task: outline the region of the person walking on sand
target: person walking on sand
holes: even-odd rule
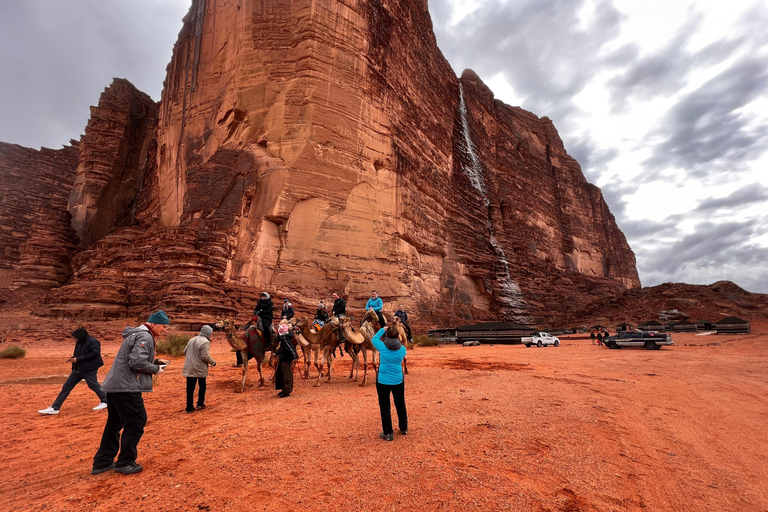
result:
[[[147,416],[142,396],[142,392],[152,392],[153,386],[152,375],[162,374],[169,361],[162,359],[154,359],[155,351],[155,339],[164,333],[170,322],[164,311],[160,310],[151,315],[145,323],[136,328],[126,327],[122,333],[123,341],[102,387],[107,394],[108,416],[99,448],[93,459],[92,475],[103,473],[110,470],[124,474],[134,474],[142,471],[143,467],[136,463],[137,455],[137,446],[144,432]]]
[[[382,299],[378,296],[375,290],[371,294],[371,298],[367,302],[365,306],[366,310],[373,310],[376,314],[379,320],[380,328],[386,327],[386,321],[382,313],[383,305]]]
[[[98,382],[97,371],[104,364],[101,356],[100,343],[97,339],[89,335],[86,329],[78,328],[70,334],[76,341],[73,356],[67,360],[72,365],[72,369],[59,394],[51,406],[38,411],[40,414],[51,415],[59,414],[60,409],[72,390],[81,380],[85,380],[86,384],[99,397],[100,403],[93,410],[101,410],[107,408],[107,395]]]
[[[600,347],[602,344],[603,337],[601,332],[599,330],[596,335],[596,336],[597,343]]]
[[[593,344],[597,343],[596,342],[596,335],[594,331],[594,330],[590,332],[591,342]]]
[[[391,413],[390,393],[392,395],[398,417],[398,422],[401,435],[406,435],[408,427],[407,414],[404,393],[404,381],[401,362],[406,355],[406,348],[399,342],[399,332],[396,324],[392,323],[386,328],[381,328],[372,339],[372,343],[380,355],[380,362],[376,385],[382,425],[382,432],[378,435],[382,440],[393,441],[393,431]]]
[[[206,381],[209,371],[209,365],[215,367],[217,363],[210,355],[210,347],[211,337],[213,330],[209,325],[204,325],[201,329],[199,335],[190,339],[184,349],[185,360],[182,372],[182,376],[186,377],[186,412],[191,413],[195,411],[194,402],[194,392],[196,385],[199,385],[199,391],[197,403],[197,409],[203,409],[206,407],[205,402],[205,398],[207,386]]]
[[[293,343],[293,334],[291,326],[284,318],[280,323],[278,329],[278,335],[279,345],[276,350],[276,353],[279,358],[279,365],[276,371],[275,380],[275,388],[282,391],[276,396],[283,398],[290,396],[293,390],[293,371],[292,364],[294,360],[299,359]]]

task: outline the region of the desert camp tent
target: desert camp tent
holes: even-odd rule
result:
[[[428,335],[430,338],[434,338],[443,343],[448,342],[457,342],[457,328],[442,328],[440,329],[433,329],[428,331]]]
[[[715,324],[716,334],[749,333],[751,329],[750,323],[748,321],[735,317],[731,316],[722,319]]]
[[[661,331],[665,330],[664,324],[655,320],[651,320],[638,325],[638,329],[646,331]]]
[[[615,326],[617,332],[624,331],[632,331],[634,328],[634,326],[630,324],[626,323],[622,323]]]
[[[693,332],[697,331],[696,324],[687,320],[681,320],[670,324],[671,330],[675,332]]]
[[[461,342],[468,341],[475,341],[499,343],[521,343],[521,338],[532,334],[535,330],[532,326],[503,322],[492,322],[461,326],[457,330],[457,341]]]
[[[702,330],[707,331],[714,330],[715,323],[708,320],[700,320],[694,323],[696,323],[697,330]]]

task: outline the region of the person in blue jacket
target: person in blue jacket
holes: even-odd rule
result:
[[[371,294],[371,298],[367,301],[366,306],[366,310],[374,310],[378,317],[380,326],[382,328],[386,327],[386,321],[382,313],[383,303],[380,297],[378,297],[377,293],[374,289]]]
[[[391,413],[390,392],[392,395],[398,418],[398,422],[401,435],[406,435],[408,427],[407,414],[404,393],[404,381],[401,363],[406,355],[406,348],[401,345],[398,336],[399,332],[396,323],[391,323],[388,328],[381,328],[372,339],[372,343],[380,355],[380,363],[376,385],[381,416],[382,426],[382,431],[379,435],[380,438],[389,441],[393,441],[393,431]]]

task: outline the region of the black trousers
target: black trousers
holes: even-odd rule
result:
[[[186,411],[194,411],[194,391],[197,384],[199,383],[199,390],[197,406],[205,406],[205,396],[207,387],[206,378],[186,377]]]
[[[73,370],[65,382],[58,396],[52,405],[53,409],[59,410],[70,393],[81,380],[85,380],[89,388],[97,394],[101,402],[107,402],[107,395],[102,389],[97,378],[97,370],[81,372]]]
[[[381,384],[377,382],[376,387],[377,391],[382,423],[382,430],[384,434],[392,434],[393,432],[391,413],[390,394],[391,392],[398,417],[398,423],[401,431],[407,431],[408,426],[406,406],[404,396],[404,382],[396,385],[389,385]]]
[[[386,321],[382,311],[375,311],[376,315],[377,314],[380,326],[380,328],[382,328],[386,326]]]
[[[281,361],[278,367],[275,380],[276,384],[276,389],[281,389],[283,394],[288,395],[292,393],[294,385],[292,366],[292,362],[285,361]]]
[[[94,457],[93,468],[103,468],[109,466],[114,460],[119,450],[119,455],[115,463],[116,467],[122,467],[136,462],[137,454],[137,446],[143,434],[147,419],[146,411],[141,393],[107,393],[108,416],[98,451]]]

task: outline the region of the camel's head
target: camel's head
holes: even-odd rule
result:
[[[372,323],[376,321],[378,321],[378,317],[375,312],[371,309],[366,311],[362,319],[361,323],[366,321],[367,320],[371,322]]]
[[[337,319],[339,323],[342,327],[345,327],[351,323],[351,322],[350,318],[345,316]]]
[[[335,327],[337,327],[340,325],[340,321],[338,317],[333,317],[328,320],[325,325],[331,325]]]
[[[225,331],[229,331],[235,329],[235,327],[234,320],[230,319],[226,318],[228,319],[222,319],[217,322],[213,325],[218,329],[222,329]]]

